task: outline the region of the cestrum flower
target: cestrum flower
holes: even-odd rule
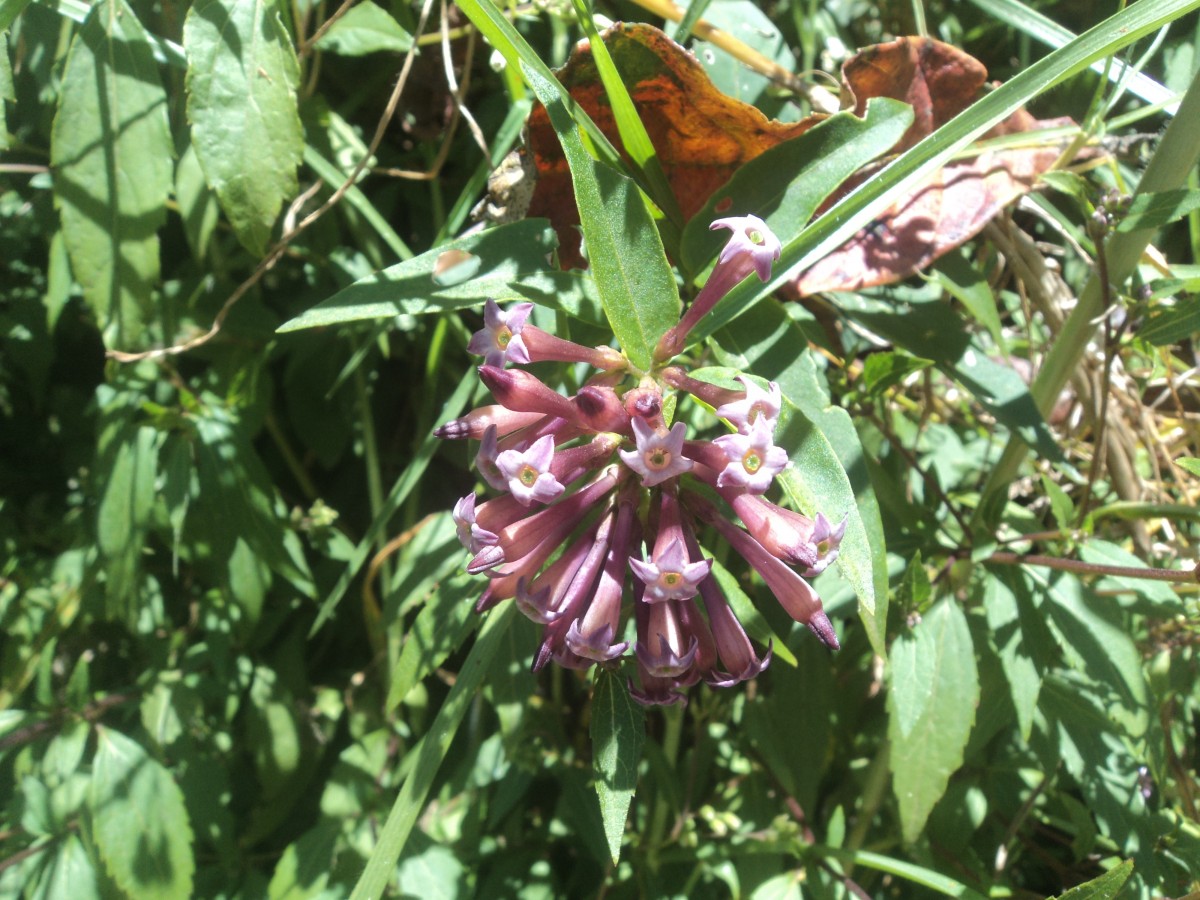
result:
[[[481,612],[510,599],[543,633],[533,664],[535,671],[551,662],[572,669],[616,665],[632,657],[637,675],[630,694],[645,704],[686,703],[686,689],[700,681],[722,688],[756,677],[772,660],[770,646],[760,656],[725,598],[701,541],[722,540],[747,562],[788,614],[834,650],[839,641],[815,591],[807,581],[835,560],[847,520],[835,525],[820,512],[814,519],[772,503],[765,495],[789,462],[786,450],[774,443],[783,400],[779,386],[739,376],[741,391],[699,380],[673,361],[693,328],[734,285],[752,274],[765,281],[780,253],[779,242],[759,217],[743,216],[716,220],[711,227],[732,232],[708,279],[683,317],[658,343],[650,371],[635,371],[619,350],[583,347],[530,325],[531,303],[517,303],[506,310],[487,300],[484,328],[472,337],[468,349],[484,358],[478,374],[495,401],[438,428],[439,438],[480,441],[475,460],[479,475],[498,495],[482,503],[472,491],[456,503],[452,515],[460,542],[472,555],[466,570],[487,579],[475,608]],[[564,396],[529,371],[505,367],[545,361],[567,362],[595,370],[573,396]],[[680,397],[689,397],[715,411],[734,431],[712,438],[689,438],[685,421],[672,421]]]

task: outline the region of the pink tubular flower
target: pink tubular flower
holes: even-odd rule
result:
[[[699,321],[738,283],[754,271],[763,282],[769,280],[773,263],[781,256],[781,243],[764,221],[752,215],[714,220],[709,229],[727,228],[734,232],[719,255],[712,273],[679,323],[664,335],[655,350],[655,360],[664,361],[678,354],[684,347],[687,336]]]
[[[721,494],[731,505],[750,533],[768,552],[787,563],[811,569],[818,561],[820,552],[814,539],[815,522],[807,517],[774,504],[757,495],[724,489]]]
[[[629,557],[633,536],[635,505],[629,498],[619,501],[613,538],[590,603],[584,614],[573,622],[565,637],[566,646],[577,656],[597,662],[605,662],[621,656],[628,647],[628,641],[616,642],[619,636],[621,605],[624,584],[625,564]]]
[[[486,365],[503,368],[506,362],[525,364],[531,361],[521,333],[533,309],[533,303],[518,303],[505,312],[493,299],[487,299],[485,306],[484,317],[485,327],[473,335],[468,344],[468,352],[484,356]]]
[[[533,502],[549,503],[562,494],[565,488],[549,470],[554,457],[554,437],[546,434],[525,451],[505,450],[496,456],[496,467],[506,480],[507,488],[517,500],[527,507]]]
[[[826,569],[839,555],[839,546],[845,531],[848,519],[848,514],[836,527],[832,525],[822,513],[818,513],[814,525],[812,540],[816,548],[818,559],[811,565],[805,573],[806,577],[814,577]]]
[[[840,645],[816,592],[795,572],[767,551],[747,533],[737,526],[714,514],[709,516],[709,521],[726,540],[759,574],[786,612],[796,621],[807,626],[822,642],[832,649],[839,649]]]
[[[544,415],[540,413],[516,412],[496,404],[478,408],[459,418],[446,423],[434,431],[435,436],[444,439],[482,439],[487,428],[494,425],[500,437],[544,419]]]
[[[522,329],[521,335],[529,360],[533,362],[548,361],[555,361],[583,363],[601,370],[608,370],[620,368],[626,365],[626,359],[620,351],[607,347],[586,347],[558,337],[529,324]]]
[[[737,428],[740,433],[748,434],[754,423],[760,419],[766,420],[773,429],[778,420],[782,404],[781,390],[776,382],[769,382],[768,390],[764,391],[752,380],[744,376],[738,376],[737,380],[745,386],[745,395],[740,399],[723,405],[716,409],[716,415],[727,420]]]
[[[622,450],[618,453],[627,466],[642,476],[643,487],[652,487],[691,469],[694,463],[683,455],[683,446],[686,430],[685,424],[677,422],[667,434],[660,434],[642,419],[634,417],[632,424],[636,445],[634,450]]]
[[[731,486],[743,489],[749,492],[761,494],[769,488],[775,476],[785,468],[789,462],[786,451],[773,444],[774,425],[763,416],[756,416],[748,434],[728,434],[715,438],[713,442],[725,453],[728,462],[718,476],[717,487]]]
[[[632,558],[628,561],[634,572],[645,585],[645,602],[651,603],[690,598],[695,596],[699,582],[708,575],[712,564],[712,560],[690,561],[682,540],[676,538],[660,552],[656,550],[653,561],[648,563]]]

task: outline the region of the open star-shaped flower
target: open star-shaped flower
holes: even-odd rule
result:
[[[667,434],[661,434],[641,418],[633,418],[631,422],[635,437],[636,449],[619,451],[621,458],[627,466],[642,476],[642,486],[651,487],[690,470],[694,463],[683,455],[683,445],[687,426],[677,422]]]
[[[742,488],[752,493],[763,493],[769,488],[775,476],[788,465],[787,452],[773,443],[774,426],[761,416],[755,419],[748,434],[730,434],[717,437],[713,441],[725,454],[728,460],[726,467],[720,472],[717,482],[718,487],[734,486]]]
[[[518,303],[505,312],[493,299],[487,299],[485,306],[484,317],[485,327],[473,335],[468,344],[468,352],[484,356],[486,365],[502,367],[509,361],[520,364],[530,363],[530,357],[521,336],[521,332],[533,309],[533,303]]]
[[[644,599],[652,603],[675,599],[686,599],[696,595],[700,581],[708,575],[712,565],[711,559],[691,563],[683,542],[676,538],[652,562],[645,562],[632,557],[629,562],[634,572],[646,585]]]
[[[525,451],[509,450],[501,451],[496,458],[496,465],[509,491],[522,505],[527,506],[534,502],[549,503],[563,493],[565,488],[549,470],[554,456],[554,439],[552,435],[546,435],[536,441]]]

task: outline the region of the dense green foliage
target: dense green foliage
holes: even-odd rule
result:
[[[443,5],[134,0],[0,0],[0,835],[0,898],[459,896],[1034,897],[1181,896],[1200,888],[1200,690],[1196,585],[1140,578],[1127,568],[1191,569],[1200,539],[1196,351],[1200,274],[1200,89],[1178,102],[1200,68],[1196,0],[1143,0],[1118,13],[1063,2],[1032,9],[1014,0],[888,4],[859,0],[714,0],[694,10],[791,72],[834,71],[850,49],[923,29],[981,58],[1003,85],[806,227],[840,181],[895,142],[910,113],[892,100],[873,105],[864,121],[841,115],[739,178],[737,195],[771,205],[784,252],[770,284],[747,279],[701,324],[691,358],[717,381],[737,370],[779,382],[787,402],[779,440],[794,463],[773,492],[799,511],[851,514],[840,562],[815,580],[843,644],[833,655],[791,620],[732,552],[714,570],[750,634],[776,655],[758,680],[729,689],[692,688],[686,707],[645,709],[631,702],[623,669],[529,671],[539,633],[507,604],[480,616],[471,611],[485,579],[467,575],[449,509],[477,484],[470,449],[432,437],[433,428],[488,400],[466,349],[486,297],[534,301],[537,325],[585,344],[615,343],[642,369],[717,247],[707,243],[709,213],[678,223],[638,126],[611,85],[631,165],[620,164],[548,77],[594,24],[584,3],[499,9],[486,0]],[[918,279],[798,304],[778,301],[787,269],[827,253],[1016,108],[1078,121],[1065,137],[1101,148]],[[535,96],[546,102],[570,163],[592,266],[587,274],[553,268],[554,231],[538,219],[467,233],[490,172],[515,144]],[[809,110],[721,49],[695,42],[718,88],[790,121]],[[675,414],[696,432],[717,433],[712,412],[682,402]],[[543,363],[537,371],[555,389],[577,390],[579,370]],[[593,9],[614,20],[664,22],[628,2]],[[444,279],[438,260],[462,249],[471,267]],[[1117,55],[1144,68],[1132,79],[1108,61]]]

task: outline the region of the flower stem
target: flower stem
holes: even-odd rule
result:
[[[988,557],[987,562],[1002,564],[1035,565],[1087,575],[1125,577],[1177,583],[1190,583],[1200,581],[1200,567],[1189,570],[1107,565],[1089,563],[1084,561],[1034,554],[1019,554],[1000,550]]]

